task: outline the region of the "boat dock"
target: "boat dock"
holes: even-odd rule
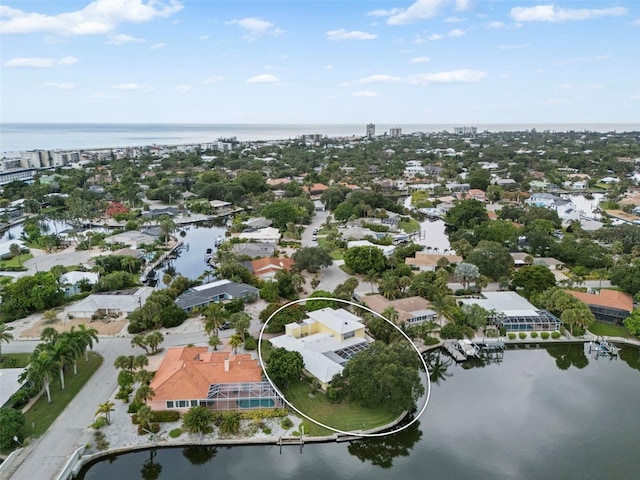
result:
[[[443,344],[443,348],[453,357],[456,362],[461,362],[472,358],[493,357],[502,355],[505,348],[505,342],[503,338],[492,338],[490,339],[474,339],[473,341],[465,339],[463,340],[446,340]]]
[[[604,356],[617,357],[619,352],[619,348],[612,343],[602,337],[598,337],[596,340],[589,343],[589,352],[595,352],[596,356]]]

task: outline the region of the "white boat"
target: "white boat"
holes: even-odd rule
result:
[[[214,244],[217,248],[219,246],[223,243],[223,239],[221,235],[218,235],[215,240]]]

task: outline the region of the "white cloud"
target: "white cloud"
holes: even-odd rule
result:
[[[5,6],[0,6],[0,17],[9,18],[0,22],[0,32],[8,34],[20,34],[40,32],[50,32],[60,35],[89,35],[104,34],[114,31],[119,24],[130,22],[138,23],[148,21],[158,17],[167,17],[181,10],[183,6],[178,0],[158,1],[149,1],[145,3],[141,0],[94,0],[83,9],[55,15],[50,15],[32,12],[31,13]]]
[[[487,28],[494,29],[502,29],[506,28],[506,24],[504,22],[498,21],[494,21],[487,24]]]
[[[87,96],[87,99],[115,99],[119,98],[119,96],[106,94],[99,92]]]
[[[377,97],[381,95],[377,92],[370,91],[366,90],[363,90],[365,91],[359,91],[352,93],[352,96],[356,97],[367,98]]]
[[[28,58],[15,58],[8,61],[4,63],[4,67],[24,67],[45,68],[54,66],[55,62],[54,59],[48,58],[30,57]]]
[[[177,86],[176,89],[178,92],[185,93],[191,90],[192,88],[191,86],[185,85],[179,85],[181,86]]]
[[[555,88],[560,89],[566,90],[570,89],[572,89],[575,87],[571,84],[562,84],[558,86]]]
[[[57,61],[58,65],[66,66],[73,65],[73,64],[78,63],[79,60],[75,57],[71,56],[66,56]]]
[[[393,8],[388,10],[380,9],[375,10],[367,12],[367,16],[371,16],[380,17],[390,16],[399,14],[403,12],[403,9],[399,8]]]
[[[636,94],[633,94],[628,97],[632,100],[640,100],[640,93]]]
[[[122,45],[128,43],[134,43],[145,42],[145,39],[138,38],[125,34],[116,34],[110,36],[106,44],[111,45]]]
[[[534,7],[516,7],[511,9],[510,14],[513,19],[520,22],[534,21],[549,22],[559,22],[577,20],[584,20],[614,16],[622,16],[627,14],[627,9],[623,7],[614,7],[602,9],[573,9],[559,8],[553,5],[539,5]]]
[[[477,82],[486,76],[486,72],[482,71],[466,69],[459,69],[461,70],[413,75],[408,77],[408,83],[414,85],[425,86],[431,83],[464,83]]]
[[[245,17],[247,18],[237,19],[225,22],[226,25],[237,25],[245,31],[245,39],[251,41],[256,39],[261,36],[268,35],[276,36],[281,35],[285,31],[274,27],[273,23],[267,21],[256,17]]]
[[[203,35],[199,37],[198,36],[198,40],[202,41],[206,40],[211,37],[210,36],[209,34],[204,34],[206,35]]]
[[[421,44],[426,42],[426,40],[419,34],[415,34],[412,43],[415,44]]]
[[[426,56],[421,56],[417,57],[414,57],[410,59],[410,63],[414,64],[421,63],[426,63],[430,61],[430,58]]]
[[[220,76],[212,76],[207,78],[201,83],[206,84],[214,84],[224,80],[224,77]]]
[[[443,37],[442,35],[438,34],[433,34],[428,37],[430,41],[437,41],[442,39]]]
[[[150,88],[146,85],[144,85],[136,83],[126,83],[124,84],[120,84],[110,87],[113,89],[129,91],[136,91],[147,90]]]
[[[459,29],[455,29],[448,32],[447,36],[452,37],[458,37],[463,36],[467,33],[463,30]]]
[[[631,22],[633,26],[640,26],[640,18],[637,19]]]
[[[338,30],[327,31],[326,35],[329,40],[336,41],[359,40],[370,40],[375,39],[377,35],[365,32],[359,31],[349,31],[345,29],[340,29]]]
[[[62,90],[70,90],[75,89],[76,85],[72,83],[46,83],[41,86],[44,88],[54,88]]]
[[[388,19],[387,23],[393,25],[399,25],[415,23],[427,19],[434,17],[442,6],[448,2],[445,0],[417,0],[405,10],[392,16]]]
[[[162,48],[167,45],[163,42],[159,42],[161,43],[157,43],[150,46],[150,49],[157,49]]]
[[[328,70],[332,70],[334,69],[334,65],[330,64],[323,66],[323,69]]]
[[[402,80],[400,77],[383,74],[375,74],[370,76],[362,78],[357,81],[358,84],[379,83],[390,83],[401,82]]]
[[[49,35],[44,37],[43,42],[50,45],[55,45],[65,43],[69,40],[58,37]]]
[[[452,16],[445,19],[444,22],[449,23],[457,23],[467,21],[463,18],[458,17],[454,16]]]
[[[246,83],[261,84],[274,84],[279,82],[279,78],[273,75],[267,74],[261,74],[250,78],[246,80]]]

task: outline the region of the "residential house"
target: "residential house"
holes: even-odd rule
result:
[[[236,235],[239,238],[248,241],[262,242],[273,243],[277,244],[281,237],[281,233],[277,228],[271,227],[266,227],[264,228],[246,232],[242,232]]]
[[[330,187],[320,183],[316,183],[310,186],[304,186],[303,189],[304,190],[309,193],[310,196],[319,196]]]
[[[382,251],[385,257],[390,257],[396,251],[396,246],[392,245],[381,245],[375,244],[367,240],[356,240],[347,242],[347,248],[362,247],[373,247],[377,248]]]
[[[144,245],[152,244],[156,241],[158,237],[139,231],[134,231],[132,230],[109,236],[104,239],[104,242],[108,244],[119,244],[131,246],[132,248],[137,249]]]
[[[267,242],[246,242],[242,243],[235,243],[231,245],[231,248],[234,253],[247,256],[251,258],[259,258],[272,255],[276,249],[276,244]]]
[[[254,217],[248,219],[243,222],[247,227],[256,229],[259,228],[263,228],[268,227],[272,225],[272,220],[268,219],[264,217]]]
[[[89,285],[93,285],[99,281],[99,274],[92,272],[70,271],[60,276],[59,282],[67,297],[75,295],[81,292],[80,285],[84,282]]]
[[[233,203],[219,200],[211,200],[209,203],[213,209],[215,214],[216,213],[223,213],[231,208],[232,204]]]
[[[224,279],[191,288],[177,297],[175,302],[177,306],[187,312],[192,310],[197,307],[205,307],[212,303],[241,298],[247,301],[252,301],[258,297],[259,290],[252,286],[242,283],[238,283]]]
[[[319,381],[325,390],[335,375],[342,372],[344,366],[353,355],[369,347],[370,340],[365,336],[365,327],[358,317],[343,309],[324,308],[307,313],[308,317],[299,323],[292,323],[285,326],[285,334],[269,339],[274,347],[299,352],[303,357],[305,371]]]
[[[263,280],[268,281],[274,280],[276,273],[280,271],[290,271],[295,263],[292,258],[282,258],[266,257],[248,262],[249,268],[255,276]]]
[[[429,301],[419,296],[415,296],[401,299],[391,300],[386,299],[381,295],[377,294],[375,295],[364,295],[360,297],[360,301],[377,313],[382,314],[388,308],[392,308],[398,313],[397,324],[401,324],[405,323],[411,325],[420,324],[426,322],[437,320],[437,312],[429,308],[431,305]]]
[[[190,407],[205,406],[214,410],[240,410],[283,407],[283,401],[268,381],[264,380],[260,363],[249,354],[233,354],[228,351],[208,351],[208,347],[174,347],[168,349],[150,385],[154,393],[153,399],[147,401],[147,405],[153,410],[177,410],[185,413]]]
[[[507,332],[532,331],[554,331],[558,330],[562,324],[560,320],[548,311],[540,309],[529,303],[526,299],[515,292],[509,291],[507,292],[483,292],[484,298],[468,298],[459,300],[459,304],[476,304],[483,308],[490,313],[490,321],[498,327],[504,327]]]
[[[100,313],[107,315],[127,315],[137,309],[142,307],[154,289],[150,287],[140,287],[125,290],[95,293],[90,295],[68,309],[68,314],[76,318],[90,318],[94,315]]]
[[[462,262],[463,258],[459,255],[447,254],[416,252],[415,258],[409,257],[405,258],[405,263],[413,268],[422,271],[435,271],[438,265],[438,261],[442,258],[444,258],[448,261],[450,265],[456,265]]]
[[[587,293],[570,290],[565,291],[588,305],[597,320],[600,321],[619,324],[630,315],[634,307],[633,296],[625,292],[605,289],[601,289],[598,293]]]
[[[571,221],[580,219],[579,213],[576,207],[570,199],[565,199],[549,193],[533,193],[529,199],[525,200],[525,203],[532,205],[539,206],[554,210],[557,212],[559,217],[564,221]]]

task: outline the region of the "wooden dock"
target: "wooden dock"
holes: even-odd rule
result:
[[[458,347],[458,340],[446,340],[443,345],[447,353],[453,357],[456,362],[461,362],[467,360],[467,355],[462,351]]]

